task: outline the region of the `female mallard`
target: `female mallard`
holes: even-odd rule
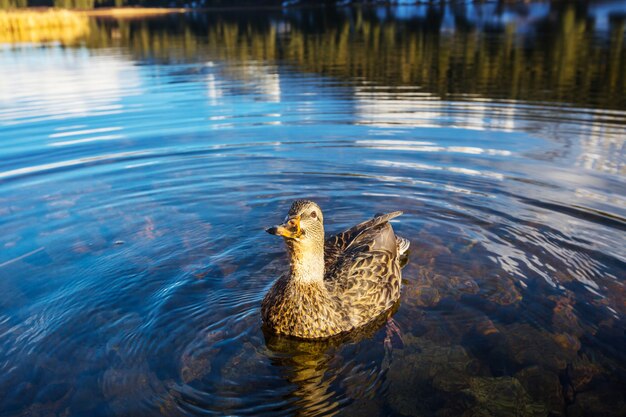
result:
[[[311,201],[299,200],[293,203],[283,224],[267,229],[269,233],[284,237],[290,259],[290,270],[276,281],[265,297],[262,304],[262,317],[265,324],[276,333],[309,339],[330,337],[362,326],[373,320],[392,307],[400,297],[401,275],[399,257],[408,249],[409,241],[396,236],[388,220],[403,214],[399,211],[380,215],[325,240],[322,213],[318,205]]]

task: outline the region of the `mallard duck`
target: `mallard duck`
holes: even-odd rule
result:
[[[394,306],[400,295],[401,273],[399,258],[409,248],[409,241],[395,235],[389,221],[403,213],[399,211],[379,215],[325,240],[322,210],[315,202],[304,200],[298,200],[293,203],[283,224],[266,229],[268,233],[284,237],[290,262],[289,271],[278,278],[262,301],[262,317],[264,325],[276,333],[307,339],[325,338],[347,332],[367,324]]]

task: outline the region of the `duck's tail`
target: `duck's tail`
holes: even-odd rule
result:
[[[390,220],[403,214],[403,211],[396,211],[387,214],[383,213],[379,213],[375,214],[374,219],[371,221],[377,224],[389,221]],[[407,239],[396,235],[397,251],[399,256],[405,255],[408,250],[410,246],[410,241]]]
[[[398,255],[402,256],[403,255],[407,252],[410,246],[410,241],[407,239],[396,235],[396,238]]]

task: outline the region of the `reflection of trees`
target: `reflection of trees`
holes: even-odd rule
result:
[[[217,6],[224,6],[231,7],[236,4],[237,5],[255,6],[262,5],[280,5],[283,0],[198,0],[194,1],[188,0],[0,0],[0,8],[29,7],[57,7],[83,9],[91,9],[95,7],[121,7],[125,6],[158,7],[190,7],[194,3],[196,7]]]
[[[624,20],[613,19],[609,38],[601,40],[591,35],[592,25],[573,5],[558,11],[554,20],[538,23],[530,35],[517,35],[511,25],[494,32],[461,25],[451,32],[442,32],[436,11],[414,21],[382,21],[365,11],[354,10],[348,14],[340,14],[336,11],[295,11],[286,19],[279,14],[272,16],[273,22],[242,13],[201,15],[190,18],[177,17],[131,22],[104,21],[99,23],[99,31],[92,33],[88,41],[89,46],[109,46],[114,43],[126,46],[140,59],[178,60],[279,61],[294,64],[304,71],[330,75],[351,80],[357,78],[386,85],[417,85],[442,97],[459,93],[509,99],[570,102],[585,105],[619,108],[626,106],[626,55],[623,42],[625,31]]]
[[[611,107],[624,107],[626,63],[623,44],[624,22],[614,22],[610,41],[602,44],[590,34],[591,26],[584,14],[578,14],[573,6],[561,10],[556,21],[538,25],[534,34],[524,36],[516,35],[511,25],[496,33],[474,29],[458,29],[451,33],[440,32],[436,13],[427,14],[423,20],[382,23],[359,14],[338,24],[325,27],[323,32],[304,35],[295,30],[286,40],[285,57],[310,71],[341,76],[360,77],[386,85],[406,84],[423,86],[427,91],[444,96],[456,93],[479,94],[504,98],[528,100],[553,100],[582,103],[596,99],[596,103]]]
[[[90,30],[91,23],[87,16],[64,10],[52,10],[44,12],[38,12],[34,13],[26,11],[22,12],[7,12],[0,9],[0,43],[43,42],[57,41],[67,45],[74,44],[87,36]]]
[[[403,20],[382,18],[368,8],[294,10],[285,15],[280,12],[253,13],[241,11],[166,17],[126,21],[108,19],[94,20],[83,41],[91,48],[118,46],[128,48],[137,59],[153,59],[172,62],[210,60],[243,63],[248,61],[279,62],[292,64],[304,71],[333,76],[349,80],[360,79],[386,86],[419,85],[424,91],[445,97],[456,94],[476,94],[491,98],[566,102],[611,108],[626,108],[626,86],[625,19],[612,18],[609,35],[603,38],[593,34],[593,23],[579,6],[567,4],[554,8],[549,17],[530,26],[526,34],[518,34],[514,25],[483,29],[471,24],[463,13],[457,12],[454,30],[442,30],[442,9],[432,6],[422,17]]]
[[[0,0],[0,9],[12,8],[27,7],[28,5],[28,1],[26,0]]]
[[[55,7],[60,8],[92,9],[97,4],[96,0],[54,0],[53,5]],[[100,3],[102,2],[97,2]]]

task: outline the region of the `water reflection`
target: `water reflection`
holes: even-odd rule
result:
[[[123,96],[129,96],[141,94],[138,89],[139,81],[137,70],[130,62],[109,56],[104,56],[94,59],[84,50],[67,50],[57,47],[42,49],[29,47],[17,50],[8,48],[0,50],[0,114],[0,122],[4,125],[26,124],[49,120],[86,116],[107,116],[119,114],[123,111],[119,103]],[[55,135],[64,134],[59,131]]]
[[[261,62],[288,62],[308,71],[371,83],[410,85],[441,98],[485,94],[492,98],[577,103],[606,108],[624,108],[626,95],[624,39],[626,24],[621,3],[545,3],[511,6],[463,2],[441,7],[436,4],[382,8],[358,7],[352,8],[290,9],[262,14],[244,11],[210,13],[137,20],[91,20],[89,33],[77,38],[72,44],[84,43],[91,48],[125,47],[137,58],[174,62],[206,60],[251,61],[247,69],[239,66],[237,70],[255,74],[254,66]]]
[[[619,112],[614,116],[609,112],[565,107],[556,109],[544,106],[528,106],[523,103],[512,101],[505,102],[487,99],[473,98],[466,101],[442,101],[432,97],[425,99],[416,99],[413,93],[404,89],[393,92],[379,92],[374,89],[355,87],[355,110],[361,123],[372,126],[388,128],[418,127],[429,128],[446,127],[486,131],[502,131],[506,132],[523,131],[532,132],[536,136],[552,140],[575,141],[578,145],[569,152],[558,156],[575,161],[575,165],[585,168],[617,174],[625,171],[623,126],[620,126],[624,116]],[[510,151],[471,148],[453,147],[455,152],[486,152],[491,154],[511,155]],[[545,120],[559,119],[558,131],[540,131],[546,128]],[[427,146],[415,147],[421,143],[415,143],[412,149],[422,151],[443,151]],[[607,120],[614,120],[618,126],[607,125]],[[408,146],[403,150],[412,150]]]

